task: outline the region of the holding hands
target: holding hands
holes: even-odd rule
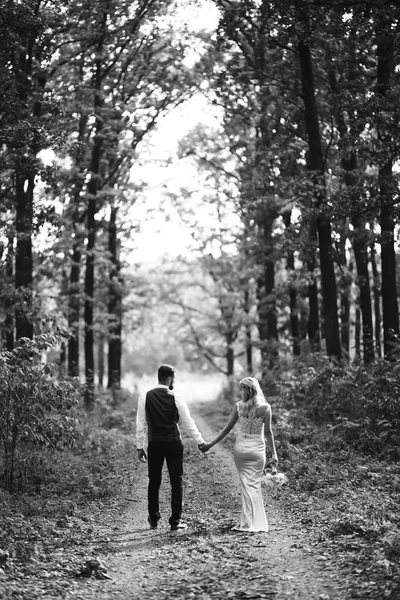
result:
[[[200,451],[204,454],[205,453],[210,449],[211,445],[208,443],[203,443],[205,444],[200,444],[198,447]]]

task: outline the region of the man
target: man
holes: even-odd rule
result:
[[[136,437],[138,458],[142,462],[148,461],[148,521],[151,529],[156,529],[160,518],[159,505],[159,496],[164,460],[166,460],[171,486],[171,514],[169,522],[172,531],[184,530],[188,526],[181,520],[183,492],[183,447],[178,422],[182,422],[197,443],[200,450],[205,442],[190,414],[188,407],[184,399],[173,392],[176,368],[167,364],[161,364],[158,370],[158,385],[145,394],[139,397],[136,424]],[[148,440],[148,450],[147,455],[144,448],[146,433]]]

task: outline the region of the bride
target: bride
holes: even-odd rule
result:
[[[206,452],[225,437],[230,432],[237,422],[239,422],[239,429],[234,448],[234,458],[240,480],[242,507],[239,526],[234,526],[233,530],[249,532],[268,531],[268,525],[263,502],[261,486],[261,480],[266,460],[265,452],[266,450],[265,441],[267,441],[273,457],[272,473],[276,473],[277,457],[271,425],[271,407],[266,401],[258,381],[252,377],[246,377],[239,382],[241,399],[235,406],[225,427],[215,439],[201,447],[201,452]]]

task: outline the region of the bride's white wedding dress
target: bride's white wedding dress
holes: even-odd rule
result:
[[[239,526],[234,528],[234,530],[252,532],[263,532],[268,531],[268,524],[264,507],[261,486],[261,479],[265,463],[264,416],[256,417],[251,419],[238,415],[239,430],[234,447],[234,459],[238,471],[241,487],[242,508]]]

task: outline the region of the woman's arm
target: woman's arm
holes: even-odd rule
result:
[[[200,448],[203,453],[208,451],[212,447],[224,438],[232,429],[236,423],[238,419],[237,406],[235,405],[230,416],[228,421],[226,425],[218,435],[210,442],[205,444]]]
[[[267,441],[273,457],[272,462],[276,465],[278,461],[277,456],[272,428],[272,413],[270,408],[268,408],[265,414],[264,421],[264,427],[265,437]]]

